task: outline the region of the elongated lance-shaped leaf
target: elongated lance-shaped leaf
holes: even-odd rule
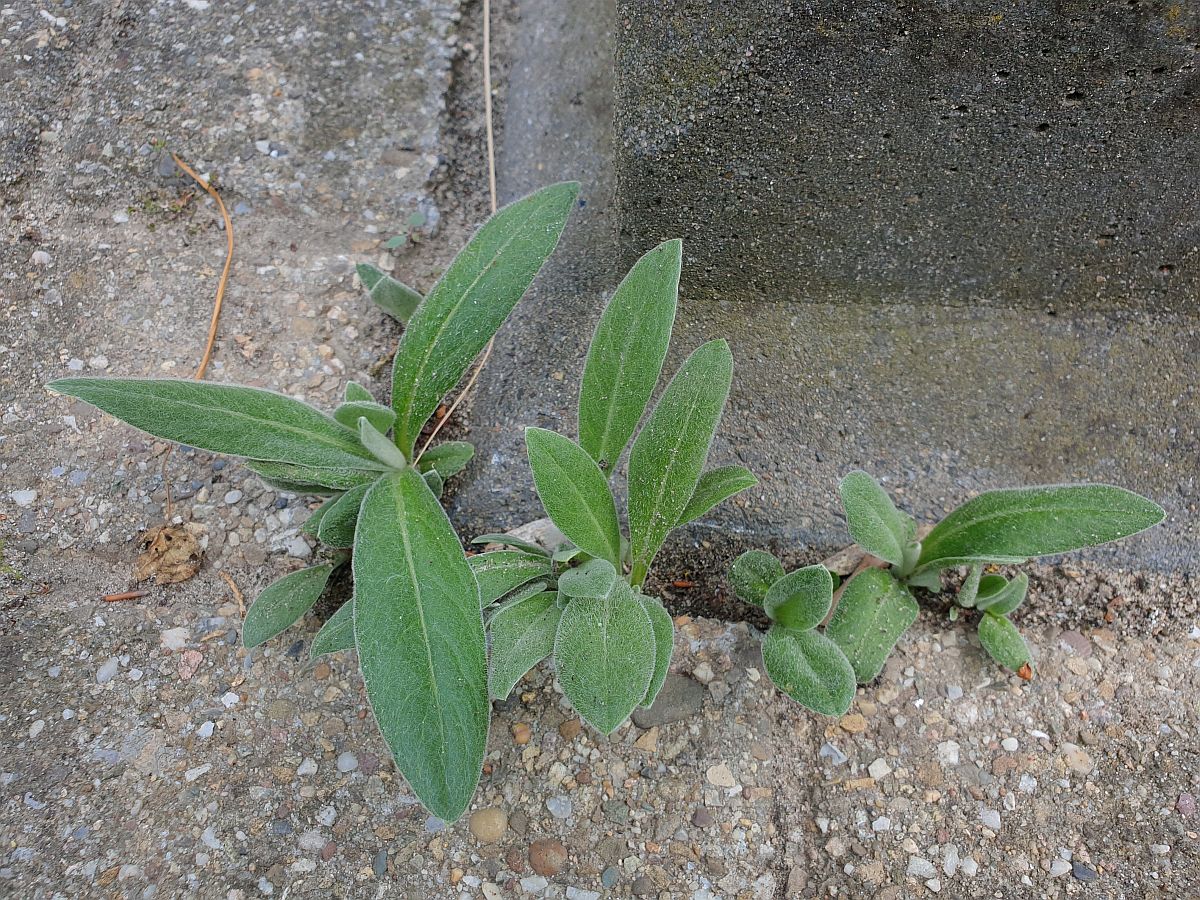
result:
[[[915,524],[911,518],[897,510],[888,494],[871,475],[862,471],[854,471],[845,476],[840,485],[840,492],[847,519],[848,528],[853,540],[867,552],[896,566],[904,565],[904,548],[915,536]]]
[[[804,631],[815,628],[827,615],[831,606],[834,587],[831,573],[823,565],[814,565],[795,570],[776,581],[767,592],[763,605],[765,613],[775,622],[787,628]]]
[[[250,648],[258,646],[289,628],[314,606],[325,588],[334,566],[329,563],[299,570],[283,576],[272,583],[260,593],[247,612],[242,631],[243,647]]]
[[[547,515],[569,540],[591,556],[608,560],[615,566],[620,565],[620,532],[615,503],[605,477],[594,460],[573,441],[552,431],[530,427],[525,432],[528,455],[536,489]]]
[[[1025,598],[1028,590],[1029,581],[1027,573],[1020,573],[1010,581],[998,575],[988,575],[980,586],[976,601],[976,608],[994,615],[1006,616],[1018,608]]]
[[[401,469],[407,465],[405,457],[396,446],[374,427],[366,417],[360,416],[358,420],[358,430],[360,442],[381,464],[392,469]]]
[[[341,497],[341,493],[327,498],[318,509],[312,512],[299,528],[301,532],[312,536],[317,537],[321,520],[324,518]]]
[[[552,561],[543,554],[535,554],[520,550],[500,550],[469,557],[468,563],[478,583],[482,605],[486,606],[518,587],[539,578],[548,577],[552,574]]]
[[[407,323],[423,299],[420,293],[370,264],[360,263],[357,267],[357,274],[368,292],[371,300],[390,316],[402,323]]]
[[[342,604],[323,625],[314,638],[310,650],[310,660],[331,653],[355,649],[353,625],[353,601],[349,600]]]
[[[743,602],[759,606],[763,605],[768,592],[773,584],[785,576],[784,569],[780,561],[770,553],[760,550],[751,550],[745,552],[738,557],[731,568],[729,578],[735,594]]]
[[[282,490],[298,494],[311,493],[319,494],[347,490],[359,485],[370,484],[382,474],[383,470],[379,468],[364,469],[352,468],[321,468],[270,461],[246,460],[244,465],[268,483]]]
[[[978,634],[982,645],[986,651],[998,664],[1014,671],[1020,670],[1022,666],[1030,662],[1031,657],[1027,645],[1016,627],[1007,617],[987,612],[982,615],[978,627]]]
[[[396,411],[395,442],[407,458],[412,458],[416,439],[444,395],[458,383],[464,372],[516,305],[555,246],[579,191],[576,182],[549,186],[498,211],[481,227],[413,314],[399,342],[394,359],[392,405]]]
[[[354,631],[360,666],[375,718],[402,774],[427,808],[448,823],[457,820],[468,806],[480,776],[489,723],[485,638],[477,584],[447,516],[417,471],[410,467],[381,478],[368,492],[360,511],[353,556],[354,588]]]
[[[553,591],[548,581],[540,580],[525,584],[502,596],[497,603],[484,611],[486,627],[490,615],[495,613],[498,608],[506,603],[515,602],[548,590]]]
[[[569,602],[561,617],[554,649],[555,670],[564,692],[582,719],[604,734],[612,734],[646,696],[655,672],[656,641],[653,625],[642,603],[625,581],[617,581],[613,591],[603,600],[576,600]]]
[[[956,509],[938,524],[924,540],[918,564],[919,568],[952,566],[977,562],[1018,563],[1034,557],[1062,553],[1116,540],[1150,528],[1162,521],[1166,514],[1157,504],[1123,488],[1101,484],[1087,484],[1020,488],[984,492]]]
[[[328,546],[343,548],[352,546],[360,507],[370,485],[360,485],[342,494],[322,517],[318,529],[317,537]]]
[[[852,667],[836,644],[816,630],[796,631],[774,624],[767,633],[762,648],[764,666],[773,683],[790,698],[813,711],[829,716],[841,716],[849,709],[855,693],[855,677]]]
[[[682,255],[682,241],[670,240],[647,252],[632,268],[607,304],[589,348],[582,378],[579,402],[579,442],[609,477],[615,469],[619,457],[632,436],[659,379],[668,348],[676,310]]]
[[[846,584],[835,612],[825,630],[825,635],[835,642],[850,662],[859,683],[867,683],[878,675],[899,638],[916,619],[919,611],[915,600],[909,591],[887,572],[877,569],[867,569],[853,578]]]
[[[693,494],[678,521],[677,525],[683,525],[700,518],[720,503],[742,491],[759,484],[757,478],[742,466],[732,465],[717,468],[703,473]]]
[[[67,378],[50,383],[51,389],[83,400],[129,424],[156,437],[215,452],[254,459],[325,468],[382,468],[359,443],[354,432],[312,407],[278,393],[254,388],[171,379],[119,379]]]
[[[592,559],[577,568],[572,568],[561,574],[558,580],[559,591],[565,597],[571,599],[596,600],[606,598],[614,589],[619,578],[617,570],[609,561],[602,559]]]
[[[964,581],[955,599],[956,603],[965,608],[974,608],[980,587],[982,575],[982,565],[970,566],[967,578]]]
[[[490,645],[489,692],[494,699],[506,700],[516,683],[537,664],[552,654],[562,611],[559,606],[557,593],[544,591],[527,597],[507,602],[498,607],[489,620]]]
[[[550,554],[546,549],[535,543],[501,533],[488,533],[476,537],[471,540],[471,544],[499,544],[525,551],[537,555],[549,558]]]
[[[424,473],[432,470],[437,472],[443,480],[447,480],[461,471],[468,464],[474,453],[474,448],[472,444],[462,441],[447,441],[425,452],[418,460],[418,470]]]
[[[641,584],[651,563],[671,528],[675,527],[695,492],[730,388],[732,373],[732,357],[727,342],[719,340],[705,344],[692,353],[664,391],[647,423],[634,441],[629,464],[629,522],[633,566],[632,581],[636,587]]]
[[[649,708],[655,701],[665,681],[673,654],[674,625],[670,614],[657,598],[638,593],[637,595],[649,618],[653,629],[655,641],[655,651],[654,672],[645,696],[639,705],[644,708]]]
[[[435,498],[441,500],[444,490],[444,481],[440,474],[435,470],[431,469],[423,474],[423,477]]]
[[[372,401],[347,401],[338,406],[335,410],[333,416],[335,420],[346,426],[357,430],[359,417],[365,417],[376,431],[385,435],[395,422],[395,413],[391,408]]]

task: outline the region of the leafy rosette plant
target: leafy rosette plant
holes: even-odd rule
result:
[[[761,606],[772,623],[763,644],[764,667],[776,685],[794,700],[819,713],[838,717],[849,708],[857,684],[867,684],[881,672],[890,652],[919,613],[912,588],[941,591],[941,571],[966,566],[969,571],[955,599],[959,607],[977,610],[979,642],[997,663],[1027,678],[1033,677],[1029,648],[1009,617],[1027,596],[1028,578],[1024,573],[1010,579],[987,569],[1094,546],[1135,534],[1160,523],[1166,515],[1158,505],[1123,488],[1099,484],[1031,487],[984,492],[957,508],[919,540],[915,519],[897,509],[884,490],[867,472],[852,472],[841,482],[841,495],[851,537],[867,553],[879,560],[882,567],[867,567],[849,579],[823,631],[817,630],[833,605],[834,577],[819,564],[785,574],[779,560],[764,551],[750,551],[737,559],[729,575],[736,595],[743,601]]]
[[[480,583],[491,647],[489,686],[493,698],[506,698],[520,678],[541,661],[550,658],[565,694],[582,719],[604,734],[611,734],[637,706],[650,706],[665,681],[673,649],[673,621],[659,599],[641,592],[651,565],[670,530],[703,516],[719,502],[757,483],[753,475],[738,465],[703,471],[730,388],[733,360],[726,341],[716,340],[696,349],[669,382],[641,430],[637,429],[660,377],[674,321],[681,264],[682,242],[673,239],[642,256],[619,286],[599,321],[586,359],[579,399],[579,442],[540,427],[526,429],[526,443],[535,486],[546,513],[567,540],[551,550],[501,535],[487,535],[477,540],[508,543],[509,548],[472,556],[470,563]],[[632,438],[628,467],[628,541],[624,537],[609,481]]]
[[[313,642],[313,656],[355,647],[374,716],[400,770],[422,802],[439,817],[451,822],[465,812],[479,779],[489,725],[485,634],[476,577],[439,501],[443,482],[466,466],[473,452],[469,444],[451,441],[418,453],[418,440],[432,414],[513,309],[555,247],[579,190],[575,183],[549,186],[498,211],[481,227],[425,298],[370,266],[359,272],[374,301],[407,324],[394,358],[390,406],[379,403],[362,385],[348,383],[344,402],[330,415],[280,394],[254,388],[178,380],[68,378],[50,384],[55,391],[80,398],[155,437],[242,458],[250,469],[281,490],[329,497],[303,527],[334,551],[329,561],[286,575],[265,589],[250,608],[243,628],[243,644],[252,648],[282,633],[315,605],[336,567],[351,562],[354,596],[327,621]]]

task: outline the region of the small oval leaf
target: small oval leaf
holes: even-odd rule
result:
[[[911,518],[898,511],[889,495],[875,479],[864,471],[854,471],[845,476],[840,485],[840,493],[847,520],[848,529],[853,540],[867,552],[896,566],[904,565],[904,550],[915,534],[915,524]]]
[[[794,631],[775,625],[767,632],[762,649],[764,666],[773,683],[790,698],[813,711],[829,716],[841,716],[849,709],[855,693],[855,679],[852,667],[836,644],[817,631]]]
[[[978,634],[982,645],[995,662],[1004,667],[1016,671],[1020,670],[1022,666],[1030,663],[1030,655],[1027,645],[1016,627],[1007,617],[986,612],[981,618],[978,627]]]
[[[887,572],[872,568],[861,572],[846,584],[835,612],[824,633],[839,646],[851,664],[858,682],[867,683],[878,675],[899,638],[916,619],[919,611],[915,600],[909,591]]]
[[[314,638],[310,650],[310,659],[315,659],[321,656],[355,648],[353,628],[353,600],[348,600],[342,604],[324,624]]]
[[[357,273],[372,301],[391,317],[402,323],[407,323],[423,299],[420,293],[370,264],[360,263],[357,267]]]
[[[530,596],[506,602],[498,607],[489,620],[489,631],[491,647],[489,670],[489,692],[494,699],[506,700],[514,687],[526,673],[553,652],[559,622],[562,612],[558,604],[558,595],[551,591],[543,591]]]
[[[764,609],[769,618],[787,628],[804,631],[814,628],[825,618],[831,608],[834,587],[831,573],[823,565],[813,565],[796,570],[775,581],[766,594],[763,604]]]
[[[613,591],[618,579],[618,574],[612,563],[602,559],[592,559],[577,568],[569,569],[558,577],[558,589],[565,598],[575,599],[596,600],[605,598]]]
[[[1001,576],[987,576],[987,584],[981,584],[976,603],[977,608],[995,615],[1006,616],[1018,608],[1025,598],[1028,590],[1029,580],[1027,574],[1021,573],[1009,582]]]
[[[423,453],[417,463],[419,471],[423,473],[433,470],[437,472],[444,481],[457,474],[468,464],[474,454],[474,448],[472,444],[462,441],[448,441],[440,444]]]
[[[769,590],[773,584],[784,576],[784,568],[778,559],[767,551],[752,550],[741,554],[733,564],[729,576],[735,595],[745,603],[762,606]]]
[[[395,413],[388,407],[369,400],[364,400],[344,402],[336,408],[333,415],[335,420],[347,427],[357,429],[357,422],[360,417],[366,418],[375,430],[385,435],[395,422]]]

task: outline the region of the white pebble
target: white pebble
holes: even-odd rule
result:
[[[30,506],[36,501],[38,494],[36,490],[30,489],[19,490],[11,491],[9,495],[13,502],[19,507],[26,508]]]
[[[869,765],[868,770],[869,775],[876,780],[880,780],[891,774],[892,770],[885,760],[881,758],[878,758]]]
[[[30,739],[36,738],[41,733],[45,727],[45,722],[43,719],[39,719],[31,724],[28,734]]]
[[[1163,856],[1169,854],[1170,850],[1170,846],[1163,844],[1151,844],[1149,848],[1152,854]]]
[[[987,828],[993,831],[998,831],[1001,827],[1001,816],[998,810],[987,808],[980,809],[979,818],[981,823]]]
[[[240,702],[240,697],[236,692],[228,691],[221,698],[221,703],[227,708],[231,708]]]
[[[30,262],[35,265],[42,266],[50,265],[51,259],[50,255],[46,251],[38,250],[33,252],[30,258]]]
[[[1027,794],[1033,794],[1037,788],[1037,780],[1032,776],[1028,774],[1023,774],[1020,779],[1018,785],[1018,789]]]
[[[243,497],[243,491],[236,489],[234,489],[227,492],[224,496],[224,502],[229,505],[237,504]]]
[[[965,876],[974,878],[978,871],[978,862],[971,856],[967,856],[960,862],[960,870]]]
[[[201,723],[197,731],[198,736],[205,739],[210,738],[214,732],[215,724],[212,720]]]
[[[160,642],[163,647],[170,651],[177,651],[183,649],[187,642],[189,635],[189,630],[185,627],[177,627],[162,632],[160,636]]]
[[[336,763],[338,771],[342,773],[347,773],[358,769],[359,762],[355,754],[349,751],[344,751],[338,757]]]
[[[193,782],[205,774],[212,769],[212,764],[205,764],[200,766],[189,769],[184,773],[185,781],[189,782]]]
[[[932,863],[928,860],[918,856],[911,856],[908,863],[907,870],[907,875],[923,879],[933,878],[936,874],[936,870]]]
[[[316,815],[316,819],[319,824],[327,827],[331,826],[336,822],[337,816],[337,811],[332,805],[328,805],[320,809]]]
[[[117,224],[125,224],[129,222],[129,215],[127,211],[123,210],[119,210],[112,215],[112,221]]]
[[[142,669],[135,667],[127,671],[127,676],[130,681],[135,682],[139,682],[144,675],[144,673]]]
[[[1015,738],[1010,737],[1004,739],[1001,743],[1002,748],[1007,752],[1014,752],[1019,749],[1019,741]]]
[[[1049,871],[1051,877],[1060,877],[1068,873],[1072,870],[1072,866],[1070,862],[1062,859],[1056,859],[1050,864]]]
[[[958,766],[960,759],[960,745],[954,741],[946,741],[938,744],[936,751],[936,756],[939,763],[943,766]]]
[[[872,830],[876,832],[883,832],[891,829],[891,820],[885,816],[881,816],[872,822]]]
[[[96,679],[97,683],[103,685],[111,681],[117,674],[119,670],[119,660],[116,658],[111,658],[101,665],[96,674]]]
[[[214,827],[210,825],[202,832],[201,839],[204,844],[211,849],[216,850],[222,849],[222,844],[216,837]]]
[[[310,757],[306,757],[297,769],[297,777],[305,777],[316,774],[318,770],[317,762]]]

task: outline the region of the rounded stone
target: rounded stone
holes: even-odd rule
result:
[[[528,853],[530,865],[534,872],[545,877],[551,877],[558,874],[566,864],[567,858],[567,850],[559,841],[548,838],[534,840],[530,846]]]
[[[503,837],[508,825],[508,816],[501,808],[493,807],[475,811],[469,818],[469,830],[474,837],[482,843],[495,843]]]

